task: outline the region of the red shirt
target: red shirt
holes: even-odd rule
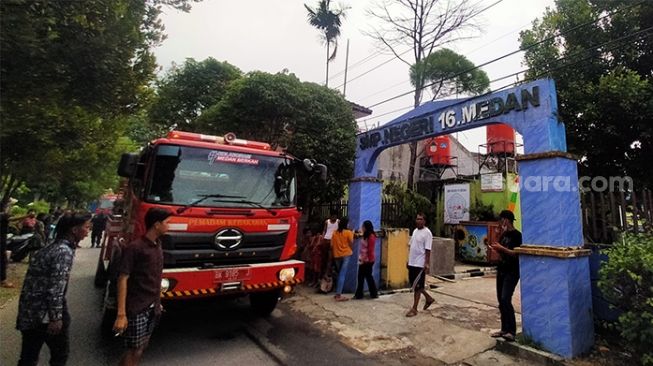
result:
[[[372,233],[367,239],[363,238],[360,244],[359,255],[359,261],[363,263],[373,263],[375,260],[375,247],[376,235]]]
[[[36,218],[32,218],[28,217],[23,220],[22,225],[23,229],[29,228],[30,229],[34,229],[36,225]]]

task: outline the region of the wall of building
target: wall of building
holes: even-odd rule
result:
[[[416,169],[414,181],[425,181],[453,179],[457,176],[471,176],[479,173],[479,162],[475,155],[464,147],[461,143],[452,136],[450,136],[451,146],[451,156],[456,158],[451,161],[456,166],[451,169],[446,169],[439,179],[435,174],[427,172],[423,172],[420,180],[420,172]],[[407,182],[409,168],[410,148],[408,144],[404,144],[387,149],[382,152],[377,160],[378,168],[378,178],[388,181],[396,181]],[[425,155],[424,146],[424,141],[418,143],[418,155],[417,162]],[[482,170],[483,174],[491,171],[485,167]]]

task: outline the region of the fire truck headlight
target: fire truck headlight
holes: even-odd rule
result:
[[[279,280],[285,282],[285,281],[289,281],[293,279],[295,275],[295,269],[293,268],[285,268],[281,270],[280,271],[278,275],[279,279]]]
[[[164,278],[161,281],[161,292],[167,292],[170,286],[170,282],[168,279]]]

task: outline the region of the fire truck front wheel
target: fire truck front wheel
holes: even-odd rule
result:
[[[104,266],[103,262],[102,257],[100,257],[97,264],[96,271],[94,279],[94,284],[96,288],[104,288],[106,285],[108,278],[108,274]]]
[[[280,296],[280,292],[277,290],[274,291],[255,293],[250,294],[250,304],[254,312],[260,316],[266,317],[270,315],[275,308],[279,300]]]

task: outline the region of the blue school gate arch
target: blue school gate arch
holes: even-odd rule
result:
[[[474,128],[494,123],[503,123],[509,125],[523,136],[525,154],[519,157],[519,176],[526,189],[521,189],[522,232],[524,244],[520,250],[522,325],[524,335],[549,350],[565,357],[573,357],[589,350],[593,344],[593,324],[588,252],[582,249],[583,243],[581,213],[576,159],[567,153],[564,123],[557,120],[557,102],[554,82],[550,79],[543,79],[476,98],[428,102],[401,116],[381,127],[357,136],[357,146],[354,176],[349,185],[348,213],[352,227],[359,227],[364,220],[371,220],[375,227],[380,227],[382,182],[377,178],[377,157],[383,150],[393,146]]]

